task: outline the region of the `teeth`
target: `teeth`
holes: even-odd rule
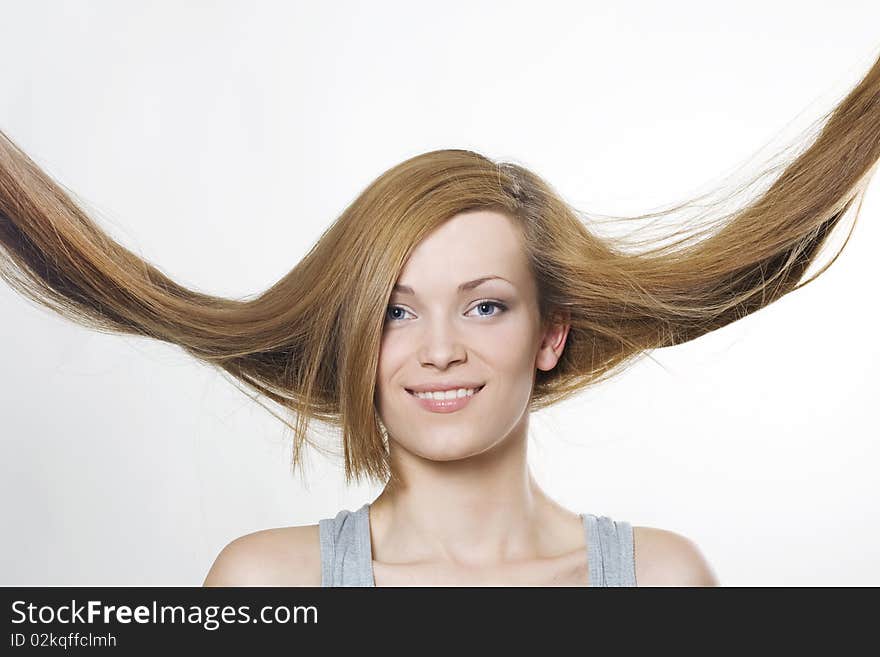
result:
[[[475,389],[469,389],[459,388],[461,389],[454,390],[430,392],[415,392],[414,395],[422,399],[439,400],[452,399],[468,396],[473,396],[475,393]]]

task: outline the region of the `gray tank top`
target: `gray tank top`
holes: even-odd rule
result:
[[[372,563],[372,554],[369,517],[370,503],[366,503],[354,512],[346,509],[340,510],[334,518],[319,519],[319,529],[322,576],[322,587],[346,586],[375,587]],[[589,586],[636,586],[632,527],[628,521],[615,521],[608,517],[584,513],[579,515],[583,518],[589,570]]]

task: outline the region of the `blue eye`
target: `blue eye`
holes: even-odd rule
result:
[[[504,312],[508,308],[504,305],[499,302],[491,301],[481,301],[474,307],[477,308],[485,306],[491,307],[495,307],[499,309],[499,311],[491,314],[492,315],[479,315],[485,317],[490,317],[498,315]]]
[[[390,312],[395,310],[399,310],[405,313],[406,311],[402,308],[399,306],[389,306],[387,312]],[[396,318],[388,317],[386,314],[386,320],[394,321],[400,318]]]
[[[473,308],[488,307],[496,307],[499,311],[488,315],[478,315],[481,317],[493,317],[499,315],[507,310],[507,306],[502,303],[494,301],[485,300],[477,303]],[[387,310],[386,316],[386,320],[394,322],[402,320],[402,317],[392,317],[387,314],[397,310],[407,313],[407,311],[400,306],[394,305],[390,305]]]

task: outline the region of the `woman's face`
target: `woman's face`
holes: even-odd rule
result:
[[[517,226],[505,214],[481,209],[456,215],[427,236],[412,252],[397,281],[387,309],[380,349],[376,396],[377,409],[393,443],[392,450],[401,448],[430,460],[451,460],[476,455],[503,441],[526,418],[536,367],[549,371],[555,365],[567,337],[568,326],[553,326],[543,333],[539,318],[537,291]],[[407,389],[438,384],[485,385],[462,409],[444,413],[429,411]],[[488,276],[500,277],[460,291],[458,286]]]

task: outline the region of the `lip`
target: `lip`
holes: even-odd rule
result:
[[[406,394],[424,409],[436,413],[451,413],[465,408],[472,400],[478,396],[486,384],[478,388],[472,396],[468,396],[446,400],[423,399],[418,397],[413,393],[405,389]]]
[[[419,385],[405,389],[416,392],[433,392],[455,390],[462,388],[467,389],[474,389],[482,387],[485,383],[481,383],[474,381],[448,381],[423,385]]]

